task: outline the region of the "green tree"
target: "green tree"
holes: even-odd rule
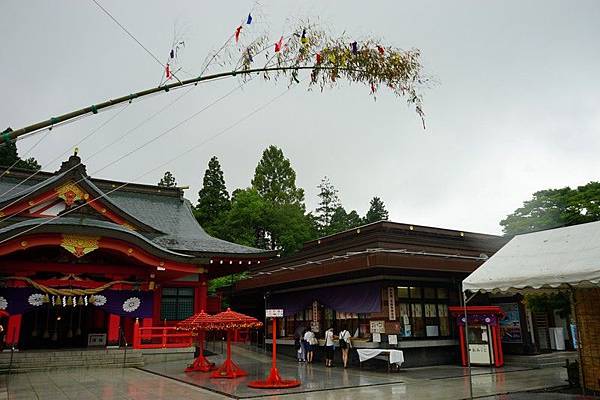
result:
[[[256,167],[254,176],[251,182],[252,185],[264,199],[273,204],[303,204],[304,198],[304,190],[296,187],[296,174],[290,163],[289,159],[285,158],[282,150],[273,145],[264,150],[261,160]]]
[[[268,236],[268,249],[277,250],[283,255],[287,255],[299,250],[306,241],[316,238],[316,233],[313,226],[311,217],[305,214],[304,209],[300,204],[283,204],[270,207],[264,212],[265,220],[265,231]]]
[[[364,221],[366,224],[370,223],[389,219],[389,214],[385,207],[383,201],[378,197],[373,197],[370,202],[370,207],[366,214]]]
[[[500,222],[505,234],[512,235],[578,224],[600,220],[600,182],[591,182],[575,189],[568,187],[542,190],[534,193],[531,199],[524,202],[522,207],[517,209]]]
[[[216,156],[213,156],[210,160],[203,179],[203,185],[198,194],[198,202],[195,208],[195,214],[198,221],[209,233],[217,232],[215,224],[221,217],[226,212],[230,209],[231,205],[229,194],[226,188],[223,172]]]
[[[164,174],[163,178],[158,182],[158,186],[165,187],[176,187],[177,185],[176,179],[170,171],[166,171]]]
[[[357,212],[353,210],[348,214],[344,208],[340,206],[334,212],[332,216],[330,225],[328,230],[329,234],[333,234],[354,228],[359,226],[363,223],[362,219]]]
[[[256,189],[252,188],[234,190],[232,195],[230,209],[219,217],[214,228],[214,235],[220,238],[240,244],[250,246],[266,249],[265,230],[265,210],[268,208],[265,201],[260,195]]]
[[[17,168],[36,171],[42,168],[37,161],[32,157],[25,160],[21,159],[18,155],[18,152],[16,144],[14,140],[7,143],[0,145],[0,165],[7,167],[13,166]]]
[[[327,176],[325,176],[317,187],[319,191],[318,197],[320,198],[319,204],[316,210],[316,218],[319,234],[323,236],[329,235],[333,233],[332,222],[335,213],[341,206],[340,200],[338,194],[338,190],[333,185]],[[338,211],[338,219],[346,217],[346,212],[342,209]],[[343,215],[341,215],[343,210]]]

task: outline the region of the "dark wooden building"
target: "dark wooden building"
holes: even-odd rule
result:
[[[320,338],[326,329],[333,327],[336,333],[345,328],[353,334],[355,347],[385,347],[391,335],[398,339],[398,346],[405,352],[406,366],[458,362],[458,344],[456,330],[447,307],[460,304],[460,282],[506,243],[506,239],[498,236],[438,228],[381,221],[306,243],[301,251],[290,257],[275,259],[265,264],[253,266],[250,270],[250,279],[239,282],[235,289],[234,308],[259,317],[264,315],[264,308],[284,308],[285,321],[278,330],[283,344],[293,344],[292,334],[303,327],[314,330]],[[381,343],[373,342],[373,332],[376,340],[381,338]]]

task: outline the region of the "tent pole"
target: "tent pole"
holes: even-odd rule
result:
[[[464,322],[465,326],[465,342],[467,358],[468,375],[469,383],[469,399],[472,400],[473,398],[473,386],[471,364],[470,359],[468,329],[467,303],[467,302],[475,296],[472,296],[467,299],[466,294],[462,289],[462,282],[461,284],[461,300],[464,312],[464,316],[465,320]]]
[[[581,384],[582,391],[582,395],[585,396],[586,394],[586,388],[585,375],[583,370],[582,347],[580,328],[579,322],[577,314],[576,302],[575,289],[571,285],[567,285],[569,286],[570,298],[572,306],[572,311],[575,318],[576,331],[577,337],[577,349],[579,361],[579,376]]]

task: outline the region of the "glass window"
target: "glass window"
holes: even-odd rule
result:
[[[437,288],[437,298],[440,299],[448,299],[448,288]]]
[[[161,309],[161,320],[178,321],[183,320],[193,315],[194,309],[194,288],[183,287],[181,288],[163,288],[162,292]]]
[[[413,299],[420,299],[422,296],[420,287],[410,287],[410,298]]]
[[[409,288],[407,287],[397,287],[397,297],[400,298],[408,298],[409,296]]]
[[[440,323],[440,336],[450,336],[450,331],[448,311],[448,305],[446,304],[438,304],[438,311]]]
[[[411,305],[411,316],[412,314],[411,323],[412,336],[416,337],[421,337],[425,336],[425,327],[423,313],[423,308],[421,303],[415,303]]]
[[[425,288],[424,289],[424,298],[429,299],[435,299],[436,297],[436,290],[435,288],[431,288],[427,287]]]

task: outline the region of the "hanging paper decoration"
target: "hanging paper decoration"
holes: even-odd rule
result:
[[[172,77],[169,63],[167,63],[165,69],[166,79],[168,80],[172,79],[170,78]]]
[[[235,31],[235,40],[237,44],[239,41],[239,37],[242,29],[242,25],[240,25],[240,27],[239,25]]]
[[[175,58],[175,52],[172,48],[170,51],[170,57],[171,59]]]
[[[251,15],[251,13],[249,13],[247,19],[246,24],[249,25],[252,23],[252,19],[253,19]]]
[[[350,44],[351,45],[351,49],[352,53],[356,55],[358,52],[358,45],[356,41],[355,41]]]
[[[283,45],[283,37],[282,35],[277,43],[275,43],[275,52],[280,52]]]
[[[306,36],[306,29],[303,29],[302,35],[301,38],[301,42],[303,45],[307,45],[308,43],[308,38]]]
[[[385,50],[382,46],[378,45],[377,44],[377,49],[380,55],[384,55],[385,51]]]
[[[88,306],[88,297],[86,296],[84,296],[84,305],[87,306]]]
[[[67,297],[65,296],[63,296],[62,301],[62,306],[65,307],[66,307],[67,303]]]

